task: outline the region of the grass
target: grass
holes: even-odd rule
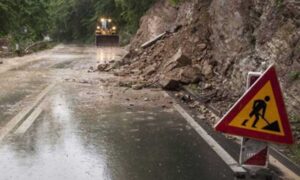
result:
[[[275,0],[275,3],[277,8],[281,8],[283,4],[284,0]]]
[[[189,86],[188,87],[192,90],[198,90],[198,85],[196,84],[189,84]]]
[[[296,123],[300,123],[300,115],[298,114],[299,115],[292,114],[290,117],[290,121]]]
[[[289,73],[289,78],[291,81],[295,81],[300,79],[300,71],[293,71]]]
[[[172,5],[176,5],[180,3],[182,1],[180,0],[168,0],[170,1]]]
[[[297,143],[293,144],[295,145],[290,146],[289,151],[290,149],[290,158],[298,164],[300,164],[300,146],[299,142]],[[290,117],[290,122],[296,126],[296,129],[293,131],[299,131],[300,119],[300,114],[292,114]],[[297,141],[296,139],[293,140]]]
[[[290,150],[292,157],[291,157],[298,165],[300,162],[300,145],[294,144],[296,145],[292,145],[290,148]]]

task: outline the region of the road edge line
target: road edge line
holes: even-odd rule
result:
[[[57,83],[53,83],[48,86],[38,95],[36,99],[30,107],[24,109],[15,116],[1,129],[0,130],[0,144],[2,141],[10,132],[11,131],[27,116],[28,116],[31,111],[41,102],[46,95],[56,84]]]
[[[191,126],[205,141],[216,153],[230,168],[234,173],[234,174],[238,176],[242,176],[247,174],[247,171],[242,167],[239,164],[228,152],[223,149],[221,145],[220,145],[206,132],[204,128],[203,128],[186,112],[178,103],[174,102],[173,105],[173,106],[181,115]],[[168,97],[172,98],[169,94],[165,92]]]
[[[274,166],[280,169],[280,167],[285,167],[282,169],[286,169],[297,177],[299,177],[299,176],[296,169],[294,168],[299,169],[299,166],[289,159],[288,157],[281,153],[272,146],[270,146],[270,149],[274,152],[277,152],[275,153],[272,153],[271,151],[270,156],[272,156],[274,159],[275,160],[269,163]],[[219,118],[221,118],[221,113],[216,111],[215,109],[212,109],[212,107],[209,107],[200,102],[203,106],[207,108],[213,115]],[[182,87],[182,89],[196,99],[197,102],[199,102],[198,97],[198,95],[197,95],[193,92],[187,87]],[[295,167],[288,167],[288,166],[284,161],[283,163],[282,159],[285,159],[287,163],[291,164]],[[280,158],[276,155],[276,153],[280,156]],[[240,142],[236,142],[239,144],[240,144]],[[284,173],[283,171],[282,173]],[[290,174],[289,172],[288,174]]]

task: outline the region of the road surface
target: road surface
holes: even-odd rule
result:
[[[172,100],[159,90],[155,89],[149,89],[136,91],[131,89],[116,86],[121,79],[109,74],[97,72],[87,73],[90,67],[102,62],[120,58],[123,50],[116,48],[97,49],[92,47],[70,45],[66,46],[61,45],[51,50],[34,56],[35,60],[31,61],[32,56],[19,59],[8,70],[1,73],[0,80],[0,180],[7,180],[105,180],[184,180],[207,179],[212,180],[233,179],[232,171],[195,131],[188,125],[186,121],[173,107]],[[21,60],[28,63],[22,65]]]

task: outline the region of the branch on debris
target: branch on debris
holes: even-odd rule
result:
[[[148,47],[149,47],[154,44],[158,41],[165,37],[165,36],[167,33],[168,32],[163,32],[165,33],[160,34],[154,38],[148,41],[141,45],[142,48],[144,49]]]

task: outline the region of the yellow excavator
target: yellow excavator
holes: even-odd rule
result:
[[[97,47],[116,46],[120,45],[119,44],[119,37],[117,27],[113,22],[111,18],[101,17],[97,20],[97,24],[95,34],[95,42]]]

